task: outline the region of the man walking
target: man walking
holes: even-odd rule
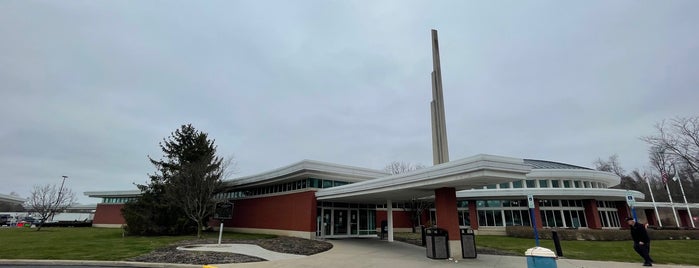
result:
[[[644,225],[637,222],[632,218],[630,217],[625,219],[630,228],[631,235],[634,242],[633,248],[644,260],[643,266],[652,266],[653,261],[649,254],[650,250],[650,239]]]

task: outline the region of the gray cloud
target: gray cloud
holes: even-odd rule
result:
[[[596,158],[618,153],[625,169],[641,168],[647,161],[647,146],[637,138],[653,133],[653,124],[669,117],[696,115],[699,56],[699,39],[694,37],[699,21],[694,14],[699,6],[694,0],[663,3],[629,1],[569,3],[551,1],[517,2],[470,2],[385,1],[376,3],[337,1],[270,1],[256,2],[116,1],[95,3],[91,1],[13,1],[0,3],[0,156],[3,194],[15,191],[26,197],[34,184],[58,183],[61,175],[70,175],[68,185],[76,192],[132,188],[131,182],[143,183],[153,169],[146,156],[160,157],[159,142],[182,124],[191,123],[217,140],[221,156],[235,156],[239,175],[250,175],[307,158],[379,169],[392,160],[431,163],[431,143],[429,115],[431,57],[429,28],[439,29],[451,159],[482,153],[551,160],[589,166]],[[96,202],[82,196],[80,202]]]

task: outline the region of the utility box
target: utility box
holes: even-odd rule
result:
[[[426,254],[428,258],[435,259],[448,259],[449,257],[448,233],[447,230],[439,228],[425,228],[426,248]]]
[[[534,247],[526,250],[525,254],[527,262],[527,268],[557,268],[557,264],[556,261],[557,257],[555,253],[549,249],[541,247]]]
[[[472,229],[460,229],[461,242],[462,250],[462,257],[465,258],[476,258],[477,256],[476,246],[475,241],[475,235]]]

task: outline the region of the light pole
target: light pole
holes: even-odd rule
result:
[[[51,215],[50,217],[53,222],[53,218],[55,215],[55,213],[58,208],[60,203],[61,203],[61,199],[62,191],[66,178],[68,178],[68,176],[64,175],[60,177],[62,177],[62,183],[59,189],[59,191],[57,195],[57,198],[56,203],[54,207],[51,211]]]

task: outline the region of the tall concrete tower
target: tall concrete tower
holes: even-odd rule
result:
[[[433,65],[433,70],[431,74],[433,100],[431,102],[431,117],[432,129],[433,151],[433,165],[449,162],[448,144],[447,139],[444,105],[441,70],[439,52],[438,35],[437,30],[433,29],[431,31],[432,43]]]

